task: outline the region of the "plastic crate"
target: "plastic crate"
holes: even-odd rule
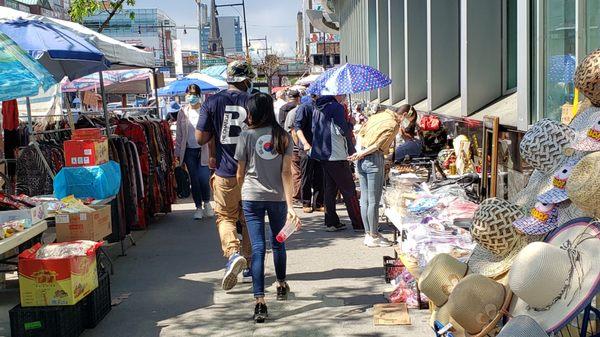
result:
[[[99,283],[98,288],[93,291],[81,301],[81,307],[83,323],[84,328],[89,329],[95,328],[98,324],[111,310],[111,297],[109,273],[101,268],[98,275]]]
[[[386,284],[387,283],[389,283],[396,277],[392,277],[392,275],[396,275],[402,272],[403,269],[405,269],[404,265],[400,263],[399,259],[388,256],[384,256],[383,259],[384,275]]]
[[[9,311],[11,330],[12,337],[78,337],[83,331],[82,316],[78,304],[69,306],[28,307],[24,308],[18,305]]]

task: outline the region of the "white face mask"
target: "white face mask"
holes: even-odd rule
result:
[[[409,127],[410,123],[408,119],[404,118],[402,122],[402,128],[405,129]]]

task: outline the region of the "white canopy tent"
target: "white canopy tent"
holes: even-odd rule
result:
[[[61,26],[72,31],[97,47],[112,64],[111,69],[138,67],[143,68],[153,68],[155,64],[154,54],[141,50],[135,47],[102,34],[76,23],[24,12],[5,7],[0,7],[0,22],[13,20],[21,18],[28,20],[37,20]]]

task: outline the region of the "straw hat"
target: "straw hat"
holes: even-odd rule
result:
[[[493,329],[504,315],[511,301],[512,293],[509,288],[484,276],[475,274],[471,274],[463,279],[455,288],[450,296],[447,304],[451,317],[471,335],[477,337],[484,336]]]
[[[497,336],[498,337],[548,337],[548,335],[539,325],[535,320],[528,316],[519,316],[513,318],[505,325]]]
[[[600,152],[594,152],[584,157],[573,169],[566,185],[566,190],[569,197],[574,204],[581,209],[596,217],[600,216],[600,202],[597,201],[600,194],[600,175],[597,173],[600,172]]]
[[[558,170],[554,174],[552,181],[553,188],[550,190],[538,196],[537,199],[539,202],[547,204],[556,204],[564,201],[568,199],[568,196],[565,189],[568,179],[574,167],[581,159],[581,155],[577,155],[568,159],[566,163]]]
[[[471,231],[472,237],[477,243],[468,262],[469,269],[473,272],[489,277],[497,277],[508,271],[513,260],[521,249],[529,243],[529,239],[516,231],[512,224],[516,220],[524,216],[524,215],[519,207],[505,200],[497,198],[491,198],[483,201],[474,215]]]
[[[575,138],[575,131],[568,126],[559,123],[549,119],[542,119],[535,124],[524,136],[520,144],[520,153],[524,160],[536,169],[548,173],[554,172],[562,163],[566,159],[565,155],[565,151]]]
[[[596,114],[594,119],[589,128],[584,135],[579,136],[574,142],[571,147],[576,150],[588,152],[596,151],[600,151],[600,114]]]
[[[466,333],[463,327],[460,326],[450,315],[449,310],[447,304],[439,308],[434,308],[431,317],[430,322],[430,326],[435,329],[435,323],[436,321],[440,323],[445,326],[452,324],[451,332],[454,337],[466,337]]]
[[[418,281],[419,289],[438,307],[442,307],[447,301],[449,296],[454,288],[458,283],[467,273],[468,268],[466,264],[459,261],[450,255],[442,253],[437,255],[427,264]]]
[[[545,204],[538,202],[531,211],[531,215],[517,220],[513,224],[516,229],[522,233],[529,235],[540,235],[545,234],[558,227],[558,209],[556,204]]]
[[[511,305],[511,312],[512,316],[527,315],[535,319],[546,332],[551,333],[560,329],[569,322],[587,306],[600,289],[600,264],[597,259],[600,254],[600,224],[589,222],[589,218],[583,218],[574,220],[562,226],[547,237],[546,242],[534,242],[523,249],[515,260],[509,274],[509,285],[517,297]]]
[[[586,57],[578,66],[575,73],[575,87],[579,89],[591,102],[594,106],[600,106],[600,48],[587,55]]]

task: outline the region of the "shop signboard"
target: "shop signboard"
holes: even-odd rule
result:
[[[176,39],[172,41],[173,50],[173,54],[175,67],[175,71],[176,75],[183,74],[183,66],[182,47],[181,40],[177,39]]]
[[[311,33],[309,37],[309,42],[312,43],[323,43],[323,33]],[[328,43],[339,42],[341,41],[340,36],[341,35],[337,34],[325,33],[325,41]]]

